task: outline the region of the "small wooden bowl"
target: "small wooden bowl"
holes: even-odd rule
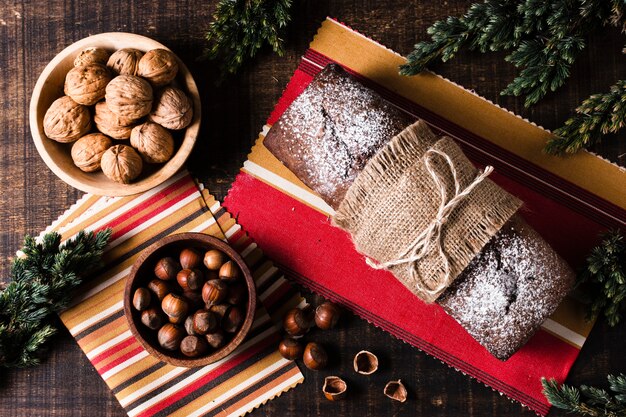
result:
[[[161,360],[173,365],[183,367],[199,367],[215,362],[227,356],[241,344],[251,327],[256,312],[256,288],[249,269],[239,254],[231,247],[221,240],[202,233],[182,233],[165,237],[146,249],[135,262],[125,285],[124,300],[124,311],[131,331],[134,336],[150,354]],[[167,351],[158,344],[156,331],[148,329],[141,323],[140,313],[132,307],[132,298],[135,291],[138,287],[146,286],[149,281],[155,278],[153,270],[156,263],[161,257],[171,256],[184,248],[195,248],[203,252],[212,249],[218,249],[224,253],[237,264],[241,271],[247,287],[248,295],[245,318],[240,328],[230,341],[223,347],[204,356],[196,358],[189,358],[178,352]]]
[[[92,173],[84,172],[74,165],[70,153],[71,145],[57,142],[46,137],[43,127],[43,120],[46,112],[54,100],[64,95],[63,88],[66,74],[73,66],[73,61],[80,51],[88,47],[99,47],[112,51],[130,47],[144,51],[157,48],[169,49],[159,42],[140,35],[118,32],[113,32],[94,35],[75,42],[63,50],[45,67],[34,88],[30,104],[30,125],[31,133],[37,149],[47,166],[61,179],[70,185],[83,191],[98,195],[117,196],[126,196],[146,191],[164,182],[180,169],[188,157],[192,150],[199,132],[201,111],[199,92],[191,74],[182,61],[178,58],[179,70],[176,81],[192,100],[194,111],[192,122],[183,132],[182,137],[178,139],[179,145],[177,151],[169,161],[150,170],[144,170],[140,177],[130,184],[121,184],[108,179],[101,171]],[[128,141],[114,141],[114,143],[127,143]]]

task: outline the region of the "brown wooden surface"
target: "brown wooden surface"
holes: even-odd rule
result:
[[[281,58],[264,52],[238,75],[218,88],[214,87],[214,65],[196,59],[205,44],[202,37],[216,2],[147,0],[111,1],[0,1],[0,141],[0,277],[8,277],[10,259],[21,245],[24,234],[37,234],[82,195],[55,177],[37,154],[28,129],[28,105],[35,81],[49,60],[65,46],[88,35],[110,31],[127,31],[149,36],[168,46],[187,63],[199,86],[203,108],[203,127],[189,167],[207,183],[213,193],[222,200],[252,143],[325,15],[333,16],[405,55],[436,19],[463,12],[471,1],[418,1],[324,0],[296,1],[294,21],[288,33],[286,54]],[[354,316],[346,315],[337,329],[314,335],[331,353],[330,369],[321,373],[304,370],[305,384],[258,409],[253,415],[283,416],[368,415],[487,416],[534,415],[529,411]],[[626,38],[615,29],[595,35],[573,69],[573,74],[566,86],[528,111],[519,99],[498,95],[514,76],[516,70],[503,60],[504,54],[461,53],[456,59],[436,71],[536,123],[552,129],[563,123],[578,102],[593,92],[604,91],[623,74],[626,68],[621,50]],[[51,346],[49,358],[42,366],[24,370],[0,371],[0,416],[124,416],[124,412],[66,330],[61,330]],[[597,325],[568,378],[571,383],[604,384],[607,372],[626,372],[626,341],[624,325],[611,329],[602,324]],[[324,375],[342,375],[350,385],[350,396],[340,403],[327,402],[320,393]],[[370,377],[357,376],[351,368],[353,355],[363,348],[379,354],[381,369]],[[409,389],[409,400],[403,405],[392,404],[381,393],[386,381],[401,378]],[[607,140],[596,150],[604,156],[626,166],[626,140]]]

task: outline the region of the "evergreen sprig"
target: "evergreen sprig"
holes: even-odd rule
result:
[[[206,36],[209,45],[205,50],[205,57],[219,60],[222,76],[235,73],[246,59],[253,58],[263,46],[268,45],[279,55],[283,54],[283,41],[282,36],[284,29],[291,20],[290,10],[293,0],[221,0],[218,4]]]
[[[73,238],[61,245],[61,236],[57,233],[47,233],[39,244],[33,237],[26,237],[22,254],[13,261],[11,272],[11,281],[0,293],[0,367],[23,367],[39,364],[44,345],[56,331],[50,323],[50,315],[59,312],[67,306],[74,288],[79,285],[87,274],[99,265],[100,259],[111,234],[110,230],[95,233],[81,231]]]
[[[555,407],[585,416],[600,417],[622,417],[626,416],[626,375],[622,374],[618,376],[609,375],[608,378],[610,393],[604,389],[585,385],[582,385],[578,388],[564,384],[560,385],[555,379],[548,380],[542,377],[543,392],[550,403]]]
[[[591,320],[601,314],[605,316],[608,324],[613,327],[622,320],[622,313],[626,308],[626,243],[623,236],[619,231],[612,231],[605,235],[602,242],[592,250],[586,261],[585,267],[578,277],[578,284],[584,284],[589,287],[586,292],[589,296],[590,300],[588,316]]]
[[[549,92],[558,89],[570,75],[570,69],[577,56],[585,48],[585,36],[609,23],[618,24],[626,7],[623,0],[558,0],[547,2],[543,0],[486,0],[482,3],[473,4],[462,17],[451,17],[437,22],[428,29],[432,41],[418,43],[407,58],[407,63],[402,66],[400,72],[405,75],[415,75],[437,60],[444,62],[449,60],[463,47],[467,46],[470,50],[489,51],[510,51],[505,59],[521,69],[518,75],[501,94],[524,95],[526,107],[534,104]]]

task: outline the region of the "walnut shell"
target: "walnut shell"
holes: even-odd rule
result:
[[[137,71],[137,75],[146,79],[155,86],[163,86],[171,82],[176,77],[178,70],[178,62],[176,57],[171,51],[164,49],[154,49],[147,52],[141,59],[138,64]]]
[[[110,73],[106,67],[100,64],[89,64],[87,65],[73,68],[67,73],[65,81],[64,90],[65,94],[69,96],[75,101],[80,104],[87,105],[93,105],[105,96],[105,89],[111,78]]]
[[[149,120],[159,124],[167,129],[178,130],[185,128],[190,124],[193,117],[193,106],[191,101],[182,90],[172,87],[166,87],[157,94],[155,105],[149,116]]]
[[[156,123],[146,122],[133,128],[130,138],[130,143],[139,153],[145,162],[150,163],[163,163],[169,160],[172,156],[174,152],[174,143],[173,138],[170,132]]]
[[[131,119],[138,119],[148,114],[151,110],[153,99],[153,93],[152,88],[148,82],[140,77],[129,75],[119,75],[112,80],[106,87],[106,93],[105,97],[109,108],[112,112],[119,116]]]
[[[126,139],[130,138],[131,132],[136,122],[136,120],[119,116],[112,112],[105,101],[101,101],[95,105],[94,120],[97,129],[104,134],[114,139]]]
[[[71,156],[75,165],[83,171],[87,172],[91,172],[99,170],[102,156],[108,148],[112,146],[112,141],[105,135],[98,133],[92,133],[82,137],[73,144],[71,150]]]
[[[139,176],[143,167],[143,163],[141,158],[137,152],[131,147],[126,145],[116,145],[107,149],[102,156],[101,163],[101,167],[104,174],[111,180],[122,183],[127,184]]]
[[[74,66],[77,67],[95,63],[103,65],[106,65],[108,58],[109,60],[110,52],[102,48],[96,47],[88,47],[80,52],[76,57],[74,61]]]
[[[89,110],[87,107],[77,103],[68,96],[63,96],[53,102],[49,109],[46,112],[43,121],[44,132],[47,137],[58,142],[65,143],[74,142],[86,133],[91,129],[91,119]]]
[[[143,52],[133,48],[123,48],[113,53],[107,61],[106,66],[114,73],[120,75],[137,75],[137,65],[144,54]]]

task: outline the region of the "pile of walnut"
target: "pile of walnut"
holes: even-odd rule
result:
[[[145,53],[131,48],[120,49],[112,54],[101,48],[91,47],[84,50],[76,57],[73,68],[67,73],[64,86],[64,96],[54,101],[45,114],[43,124],[45,135],[50,139],[63,143],[72,143],[71,156],[76,166],[87,173],[101,170],[111,180],[126,184],[130,183],[142,173],[144,163],[157,164],[166,162],[174,155],[175,145],[171,130],[182,130],[190,124],[193,116],[193,104],[183,91],[169,84],[175,79],[178,71],[178,61],[172,52],[164,49],[154,49]],[[129,143],[114,144],[115,142],[129,139]]]
[[[199,357],[210,353],[224,346],[240,328],[245,318],[245,305],[248,298],[247,288],[241,277],[241,272],[237,265],[222,252],[213,248],[202,255],[196,248],[186,248],[181,251],[177,260],[172,257],[164,257],[157,262],[154,268],[155,278],[148,283],[147,288],[141,287],[134,292],[132,303],[135,309],[141,312],[141,321],[144,326],[157,332],[158,343],[164,349],[170,351],[179,351],[187,357]]]

